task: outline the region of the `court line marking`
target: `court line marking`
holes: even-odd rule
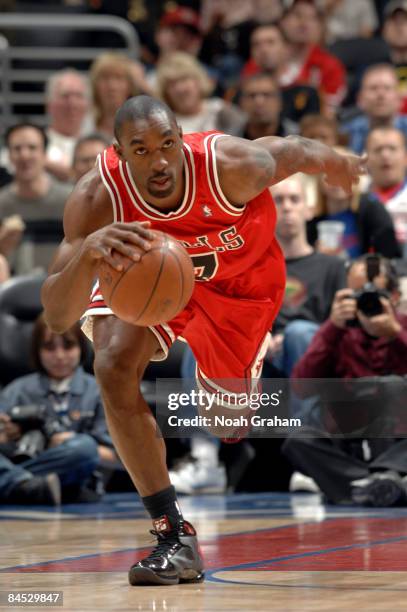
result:
[[[259,560],[259,561],[215,568],[206,571],[206,576],[209,581],[217,581],[213,574],[223,571],[236,571],[244,569],[253,568],[266,564],[270,564],[277,563],[288,560],[315,556],[345,550],[349,550],[361,548],[366,548],[399,541],[407,540],[407,536],[396,536],[398,537],[389,538],[382,540],[366,542],[358,544],[352,544],[333,548],[294,554],[276,558]],[[5,573],[21,569],[26,569],[40,565],[49,565],[73,561],[78,561],[82,559],[99,557],[109,554],[119,554],[129,552],[140,552],[144,550],[149,551],[154,545],[153,543],[149,545],[133,548],[118,549],[101,553],[93,553],[44,561],[38,561],[33,563],[0,568],[0,573]],[[252,530],[240,531],[219,535],[208,536],[201,543],[201,545],[211,544],[218,541],[237,536],[268,533],[285,529],[295,528],[300,526],[315,525],[317,521],[303,521],[266,528],[261,528]],[[328,517],[322,522],[331,522],[337,519]],[[356,518],[349,516],[342,518],[350,520]],[[388,520],[390,520],[398,517],[388,517]]]
[[[210,581],[219,582],[225,581],[217,577],[213,574],[224,571],[236,571],[254,568],[265,565],[277,564],[284,561],[318,556],[332,553],[340,551],[347,551],[365,548],[369,548],[386,544],[403,541],[407,541],[407,536],[398,536],[400,537],[388,538],[381,540],[367,542],[356,544],[347,545],[314,551],[310,551],[302,553],[298,553],[281,557],[274,558],[267,560],[238,564],[221,568],[211,569],[206,571],[206,579]],[[287,569],[286,572],[295,571],[300,572],[305,570],[291,570]],[[309,571],[321,572],[325,570],[308,570]],[[365,570],[344,570],[347,571],[359,571],[363,572]],[[243,584],[258,584],[249,582]],[[264,571],[273,571],[271,570],[261,570]]]
[[[35,567],[39,565],[48,565],[67,562],[68,561],[78,561],[82,559],[99,557],[108,554],[119,554],[129,552],[140,552],[144,550],[151,550],[155,544],[151,543],[150,545],[132,548],[127,548],[99,553],[92,553],[76,556],[66,557],[44,561],[39,561],[28,564],[9,566],[0,569],[0,573],[4,573],[14,571],[18,569],[26,569],[31,567]],[[314,522],[306,522],[302,523],[287,524],[268,528],[261,528],[253,530],[241,531],[224,534],[219,537],[219,535],[207,536],[204,540],[200,541],[200,546],[209,545],[222,539],[244,535],[248,535],[280,530],[299,525],[305,525],[314,524]],[[224,568],[217,568],[216,571],[220,571]]]
[[[400,592],[404,593],[407,592],[407,588],[389,587],[366,587],[344,586],[305,584],[291,584],[267,583],[249,582],[225,579],[214,576],[208,576],[208,572],[206,572],[206,581],[213,583],[240,585],[254,587],[282,588],[297,589],[333,590],[338,591],[369,591],[394,592]],[[320,571],[307,572],[310,573],[320,573]],[[403,574],[406,572],[394,572]],[[287,573],[291,571],[288,569]]]

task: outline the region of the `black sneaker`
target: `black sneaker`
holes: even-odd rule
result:
[[[157,537],[158,543],[149,556],[133,565],[129,571],[129,581],[131,585],[170,585],[182,583],[198,583],[204,581],[203,562],[199,550],[195,529],[188,521],[181,521],[177,527],[172,528],[167,517],[163,516],[153,521],[154,530],[150,532]]]
[[[20,483],[12,489],[5,501],[10,504],[39,505],[50,505],[55,506],[61,504],[61,486],[58,474],[52,473],[45,476],[35,476]]]
[[[353,481],[351,484],[352,488],[351,492],[352,500],[355,504],[366,505],[378,507],[390,507],[400,503],[407,501],[407,495],[406,484],[398,473],[390,470],[383,472],[376,472],[363,479]]]

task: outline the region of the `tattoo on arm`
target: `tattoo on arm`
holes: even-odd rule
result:
[[[275,173],[275,164],[271,155],[265,150],[259,148],[254,151],[254,159],[256,167],[259,171],[256,180],[256,188],[263,189],[270,184]]]

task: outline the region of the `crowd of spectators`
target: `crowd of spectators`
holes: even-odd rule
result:
[[[156,95],[170,106],[184,132],[215,130],[249,139],[293,135],[320,140],[330,146],[368,155],[368,174],[351,196],[326,185],[322,176],[313,181],[303,176],[295,175],[271,189],[277,208],[277,233],[287,264],[287,289],[284,303],[272,333],[266,360],[273,376],[315,378],[326,376],[360,378],[359,370],[344,374],[341,369],[342,342],[349,350],[378,341],[380,357],[362,376],[407,375],[403,368],[389,369],[391,348],[401,354],[406,349],[406,321],[394,313],[405,302],[403,278],[396,282],[399,299],[387,299],[382,311],[372,316],[373,326],[360,315],[354,293],[368,283],[366,254],[380,254],[382,265],[390,259],[403,276],[407,251],[407,2],[398,0],[207,0],[172,3],[141,3],[137,12],[129,2],[78,0],[74,10],[81,12],[115,14],[132,22],[141,41],[141,54],[137,62],[118,49],[102,52],[85,71],[73,65],[53,72],[45,86],[46,129],[21,118],[2,133],[0,184],[0,284],[13,276],[47,269],[62,234],[63,205],[74,184],[95,165],[97,156],[113,141],[114,114],[127,98],[142,93]],[[324,490],[325,482],[336,478],[334,471],[321,475],[312,470],[332,445],[331,437],[319,445],[313,436],[307,443],[297,441],[286,443],[284,452],[294,468],[307,473],[331,501],[356,500],[380,504],[375,496],[362,493],[359,488],[383,486],[383,472],[392,471],[386,484],[400,491],[407,468],[375,461],[388,447],[364,460],[360,455],[352,460],[366,463],[353,471],[338,495]],[[220,444],[205,437],[193,446],[188,470],[195,487],[183,487],[181,471],[171,473],[174,481],[183,492],[205,492],[209,473],[219,471]],[[55,499],[55,476],[64,483],[64,473],[53,469],[52,478],[24,474],[20,466],[12,478],[10,465],[2,468],[4,497],[16,499],[36,498],[31,485],[38,484],[38,499]],[[339,351],[329,372],[309,366],[337,344]],[[359,317],[357,330],[338,324],[338,304],[348,304],[348,319]],[[349,271],[346,279],[345,262],[357,260],[364,280],[355,285]],[[309,395],[293,393],[293,410],[312,410]],[[324,243],[321,225],[340,231],[336,244]],[[396,321],[390,334],[375,326],[375,317],[386,317]],[[358,452],[354,444],[343,449],[335,446],[336,459]],[[71,1],[59,0],[58,10],[73,11]],[[11,0],[3,9],[18,11],[20,2]],[[193,372],[193,356],[186,351],[187,371]],[[207,469],[198,469],[197,464],[206,455]],[[351,483],[358,480],[358,493],[353,496]],[[227,487],[223,471],[218,491]],[[5,432],[10,431],[6,416],[2,417]],[[347,283],[354,294],[342,293]],[[8,393],[0,393],[0,408]],[[394,494],[397,503],[405,497]],[[388,352],[380,353],[381,343]]]

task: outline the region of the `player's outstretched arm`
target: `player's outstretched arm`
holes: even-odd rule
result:
[[[49,275],[42,288],[42,300],[48,325],[56,332],[61,333],[73,325],[82,315],[88,304],[92,285],[97,276],[99,263],[103,259],[115,268],[120,269],[120,264],[112,255],[112,249],[137,261],[140,257],[140,252],[149,249],[152,236],[148,229],[149,224],[135,223],[113,223],[112,208],[109,197],[96,171],[92,170],[77,185],[68,199],[64,213],[64,229],[65,237],[58,249],[50,268]]]
[[[218,158],[218,169],[221,185],[226,197],[233,203],[242,203],[256,196],[263,190],[297,172],[302,172],[310,174],[325,174],[327,182],[333,185],[341,186],[350,194],[353,184],[358,182],[360,175],[365,173],[366,158],[353,155],[342,155],[320,142],[298,136],[289,136],[285,138],[273,137],[266,137],[252,141],[234,137],[227,137],[219,139],[217,146]]]

